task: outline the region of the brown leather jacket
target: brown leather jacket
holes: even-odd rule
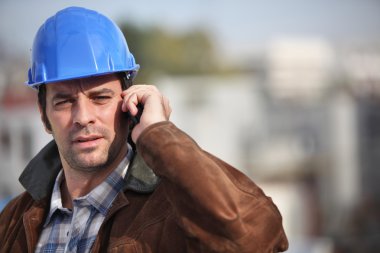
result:
[[[191,252],[195,253],[210,252],[253,252],[264,253],[284,251],[289,246],[282,225],[281,215],[271,199],[265,196],[262,190],[244,175],[219,159],[204,151],[188,136],[169,122],[162,122],[151,126],[142,133],[137,144],[137,151],[142,157],[136,156],[129,169],[125,191],[117,196],[110,211],[101,227],[91,252],[151,252],[174,253]],[[52,186],[57,173],[61,167],[56,146],[53,141],[45,147],[29,164],[21,176],[20,181],[27,191],[12,201],[3,211],[0,216],[0,252],[34,252],[48,208]]]

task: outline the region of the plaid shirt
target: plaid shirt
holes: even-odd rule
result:
[[[35,252],[40,253],[55,252],[74,252],[81,253],[90,252],[100,227],[117,194],[121,191],[124,185],[124,180],[130,160],[133,154],[129,147],[128,154],[118,166],[104,181],[85,196],[73,200],[73,211],[62,207],[62,202],[60,188],[61,183],[63,179],[63,174],[62,170],[57,176],[53,190],[49,213],[44,224],[42,232]]]

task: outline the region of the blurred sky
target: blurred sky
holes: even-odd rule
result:
[[[380,1],[376,0],[238,0],[194,0],[190,1],[178,0],[165,0],[155,1],[141,0],[137,1],[121,0],[59,0],[0,0],[0,44],[9,52],[28,53],[35,33],[44,20],[66,6],[74,5],[87,7],[100,11],[118,22],[122,20],[131,21],[137,24],[155,24],[164,26],[173,31],[179,31],[195,26],[200,26],[207,30],[220,48],[224,49],[229,54],[243,55],[250,51],[262,46],[272,39],[281,36],[301,36],[324,37],[333,41],[345,42],[356,41],[367,39],[380,38]]]

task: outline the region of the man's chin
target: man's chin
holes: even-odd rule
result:
[[[107,160],[106,158],[102,159],[99,157],[81,157],[79,156],[74,159],[70,159],[69,165],[74,169],[76,169],[82,171],[90,172],[103,170],[107,165]]]

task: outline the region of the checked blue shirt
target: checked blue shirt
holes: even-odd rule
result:
[[[128,154],[111,174],[100,184],[85,196],[73,200],[73,211],[63,207],[62,202],[60,188],[63,178],[63,174],[62,170],[57,176],[53,190],[49,212],[43,227],[35,253],[54,253],[65,252],[85,253],[90,252],[97,235],[100,227],[106,215],[118,193],[122,190],[125,182],[124,179],[133,151],[129,147]]]

